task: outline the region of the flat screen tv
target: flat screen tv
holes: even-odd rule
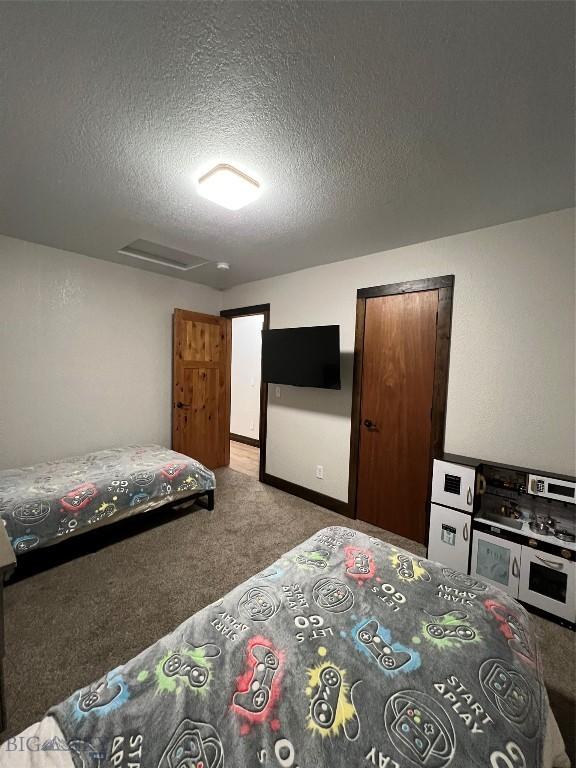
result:
[[[340,389],[340,362],[339,325],[321,326],[266,330],[262,331],[262,378],[263,382],[305,387]]]

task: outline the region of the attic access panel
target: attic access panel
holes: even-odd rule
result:
[[[146,261],[180,271],[186,271],[194,269],[210,262],[206,259],[143,239],[138,239],[120,249],[117,253],[142,261]]]

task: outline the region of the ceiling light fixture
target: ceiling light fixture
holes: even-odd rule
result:
[[[197,185],[199,194],[205,198],[230,210],[237,210],[254,201],[259,197],[261,190],[259,182],[231,165],[224,163],[217,165],[198,179]]]
[[[216,266],[218,270],[226,271],[230,270],[230,266],[229,263],[225,262],[217,262]]]

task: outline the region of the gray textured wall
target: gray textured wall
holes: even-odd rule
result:
[[[170,446],[171,402],[171,313],[177,307],[218,314],[222,295],[213,289],[74,254],[0,236],[0,469],[138,441],[154,441]]]
[[[574,210],[572,209],[320,267],[232,288],[223,295],[227,308],[271,302],[271,328],[335,323],[341,326],[343,388],[340,392],[282,387],[280,400],[271,387],[268,415],[267,472],[343,500],[347,497],[352,371],[357,288],[454,273],[455,287],[446,440],[447,451],[560,472],[575,473],[575,313]],[[324,480],[318,480],[314,474],[316,464],[324,465]]]

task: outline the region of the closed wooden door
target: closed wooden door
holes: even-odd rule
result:
[[[367,298],[365,310],[357,490],[357,516],[382,528],[422,543],[426,540],[427,503],[430,474],[431,421],[434,383],[438,290],[432,290]]]
[[[230,385],[231,321],[226,318],[176,309],[174,313],[173,340],[173,400],[172,445],[174,450],[196,459],[211,469],[229,464]]]

